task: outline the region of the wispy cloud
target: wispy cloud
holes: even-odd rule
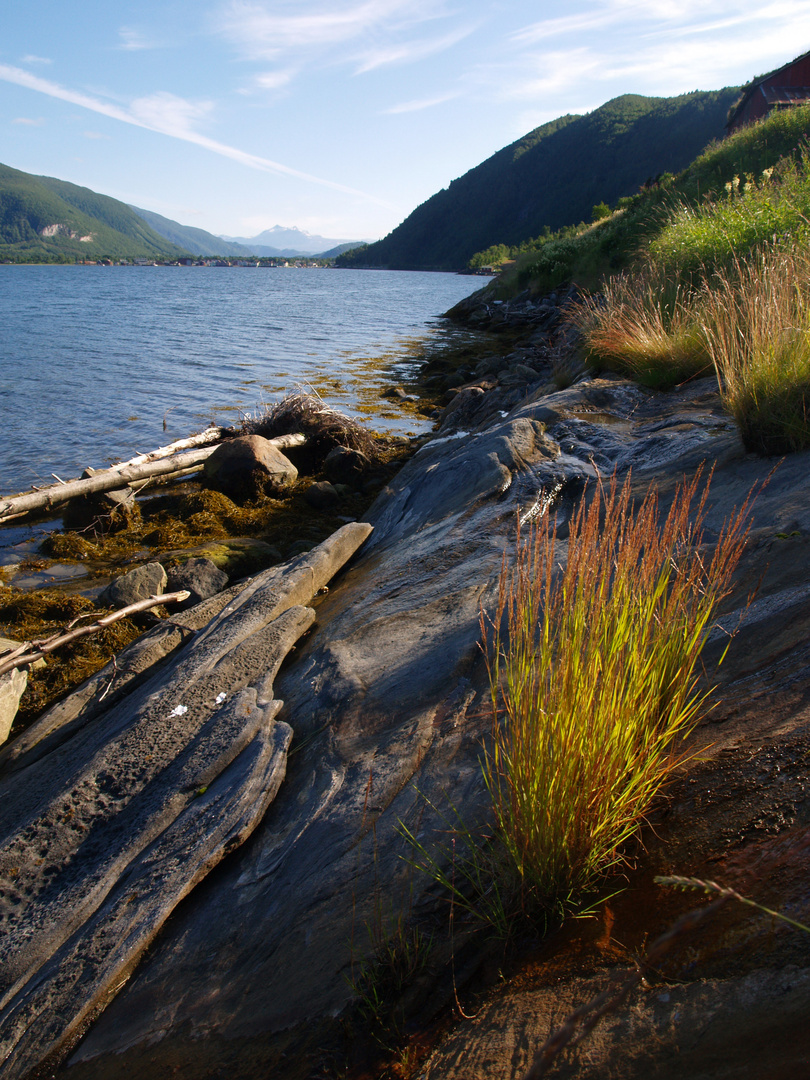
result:
[[[508,36],[509,58],[493,53],[493,59],[477,68],[472,77],[480,89],[486,89],[500,101],[534,102],[532,116],[538,124],[568,111],[585,111],[588,102],[601,102],[612,93],[676,94],[699,87],[706,88],[739,82],[741,69],[750,76],[795,56],[798,42],[810,42],[810,0],[644,0],[591,0],[574,13],[538,20],[514,31]]]
[[[302,13],[299,5],[276,3],[272,7],[249,0],[230,0],[217,20],[218,28],[251,58],[273,58],[289,50],[297,51],[344,43],[362,33],[408,11],[412,5],[406,0],[369,0],[337,7],[322,3],[319,10],[310,10]]]
[[[92,140],[108,140],[110,136],[96,131],[90,130],[86,130],[82,133],[85,138]]]
[[[38,127],[44,125],[46,121],[44,118],[38,118],[18,117],[11,120],[13,124]]]
[[[457,98],[461,96],[461,91],[453,91],[433,97],[409,101],[393,106],[381,111],[385,114],[395,115],[409,113],[431,108]]]
[[[120,43],[118,48],[129,51],[136,51],[153,49],[162,47],[162,43],[137,28],[128,26],[120,27],[119,33]]]
[[[254,83],[258,88],[271,90],[280,88],[287,85],[291,81],[294,76],[295,72],[289,69],[283,70],[268,71],[261,73],[254,78]]]
[[[306,58],[331,53],[332,63],[356,63],[358,72],[370,71],[384,64],[411,62],[450,47],[471,32],[472,28],[455,29],[450,34],[425,40],[414,39],[414,29],[453,14],[442,0],[359,0],[338,2],[327,0],[307,6],[308,10],[302,11],[300,3],[289,0],[277,0],[272,5],[256,0],[229,0],[213,22],[214,31],[223,36],[248,60],[276,60],[282,57],[295,57],[298,68]],[[361,47],[352,53],[346,53],[346,44],[357,42]]]
[[[92,111],[112,119],[188,142],[253,169],[289,176],[311,183],[327,187],[390,208],[390,204],[369,194],[328,179],[312,175],[260,156],[239,149],[210,138],[195,130],[191,124],[210,113],[210,103],[190,102],[175,95],[163,92],[136,99],[128,109],[62,86],[34,75],[22,69],[0,64],[0,79]]]
[[[52,63],[51,59],[32,54],[28,54],[20,58],[20,63],[33,64],[43,64],[48,65]]]
[[[479,23],[459,28],[459,29],[441,37],[409,41],[370,50],[359,56],[355,74],[362,74],[383,66],[393,64],[413,63],[449,49],[474,32]]]

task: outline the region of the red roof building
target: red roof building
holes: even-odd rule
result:
[[[731,133],[768,115],[774,110],[810,103],[810,51],[779,69],[757,79],[746,86],[740,99],[730,110],[727,129]]]

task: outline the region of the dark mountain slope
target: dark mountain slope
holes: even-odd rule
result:
[[[489,158],[425,202],[383,240],[340,257],[339,265],[431,269],[462,269],[473,254],[497,243],[518,244],[545,231],[590,219],[593,206],[603,201],[613,203],[621,196],[633,193],[650,177],[684,168],[714,138],[722,136],[728,109],[739,94],[735,87],[719,91],[696,92],[671,98],[652,98],[626,94],[583,116],[568,115],[540,127]]]

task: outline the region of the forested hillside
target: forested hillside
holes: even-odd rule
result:
[[[177,258],[189,253],[160,236],[126,204],[88,189],[55,178],[36,176],[0,164],[0,260],[43,262],[105,257]]]
[[[463,269],[474,254],[496,244],[515,245],[544,232],[590,219],[594,206],[633,193],[650,178],[684,168],[712,139],[722,136],[728,110],[739,95],[735,87],[718,91],[696,92],[671,98],[652,98],[635,95],[622,95],[584,116],[567,115],[538,128],[504,148],[422,204],[383,240],[339,257],[338,265],[384,267],[395,269]]]
[[[252,250],[247,246],[226,240],[207,231],[193,226],[186,226],[156,213],[131,205],[130,208],[161,236],[196,256],[244,257],[253,255]]]

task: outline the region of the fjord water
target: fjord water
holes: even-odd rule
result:
[[[4,421],[0,449],[0,492],[9,493],[40,483],[77,476],[85,466],[101,467],[200,430],[210,421],[227,425],[290,390],[314,388],[328,402],[356,416],[368,411],[369,394],[377,401],[370,426],[403,433],[427,428],[426,422],[378,402],[379,388],[412,372],[421,341],[440,331],[439,314],[483,284],[478,278],[441,273],[340,270],[189,267],[4,266],[0,266],[0,410]]]

